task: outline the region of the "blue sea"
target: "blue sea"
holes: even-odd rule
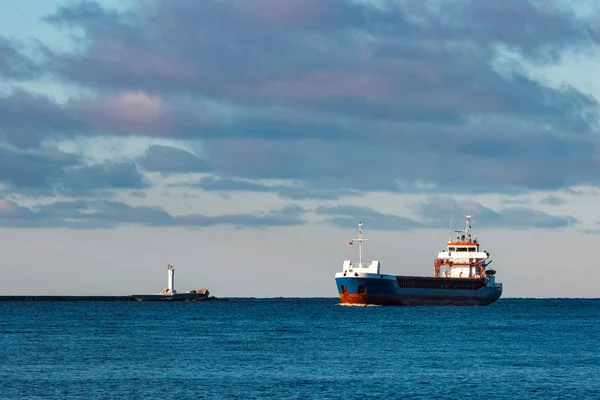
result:
[[[337,299],[231,299],[227,301],[187,303],[101,302],[0,302],[0,398],[19,399],[380,399],[600,399],[600,300],[570,299],[503,299],[486,307],[362,307],[340,306]]]

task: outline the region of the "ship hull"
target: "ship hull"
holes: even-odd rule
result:
[[[502,296],[502,286],[486,286],[482,280],[447,278],[437,278],[406,276],[377,275],[374,277],[358,276],[335,277],[341,304],[349,304],[395,306],[479,306],[488,305],[496,301]]]

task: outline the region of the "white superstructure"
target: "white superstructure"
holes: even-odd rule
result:
[[[456,235],[454,240],[449,240],[445,249],[438,253],[438,256],[434,263],[434,277],[441,277],[466,278],[481,279],[486,275],[493,280],[493,271],[490,271],[486,274],[485,268],[491,263],[489,252],[481,250],[477,237],[472,238],[471,227],[472,215],[466,215],[465,228],[462,230],[453,231]]]
[[[369,239],[364,238],[362,226],[362,222],[358,222],[358,239],[352,239],[348,244],[353,245],[355,241],[358,241],[359,249],[359,258],[358,262],[354,262],[350,260],[345,260],[343,263],[343,274],[352,273],[359,274],[357,273],[368,274],[380,274],[380,263],[378,260],[374,260],[367,263],[364,262],[364,247],[363,242]]]

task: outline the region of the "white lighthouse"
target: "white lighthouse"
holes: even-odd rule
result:
[[[174,276],[175,270],[173,266],[169,264],[167,268],[168,272],[168,276],[167,289],[171,294],[175,294],[177,292],[174,288]]]

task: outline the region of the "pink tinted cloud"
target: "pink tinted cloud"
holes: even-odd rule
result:
[[[124,71],[139,78],[165,79],[172,80],[187,80],[192,79],[198,76],[196,68],[190,64],[182,60],[175,58],[166,56],[155,50],[147,49],[141,46],[131,46],[116,38],[108,37],[95,37],[90,52],[89,62],[99,63],[109,70]]]
[[[158,97],[149,95],[144,92],[139,91],[137,92],[123,92],[107,100],[106,106],[108,110],[113,112],[118,118],[136,123],[157,122],[164,112],[165,106],[164,101]]]
[[[359,73],[316,73],[296,80],[280,81],[269,83],[262,89],[263,93],[269,96],[287,98],[307,98],[322,99],[333,98],[337,99],[344,98],[363,99],[369,101],[379,101],[387,99],[391,96],[390,90],[391,84],[387,78],[377,74],[366,72]]]
[[[199,109],[195,106],[154,95],[141,91],[123,91],[113,95],[73,101],[69,104],[70,111],[82,115],[92,129],[120,135],[158,136],[165,135],[185,135],[202,128],[221,124],[222,120],[204,109]]]
[[[141,91],[134,92],[130,91],[125,91],[112,96],[99,99],[91,99],[74,102],[70,105],[75,109],[81,111],[85,114],[93,126],[121,133],[135,133],[141,131],[147,133],[157,133],[164,132],[168,110],[165,101],[159,97],[153,96]]]
[[[11,214],[14,208],[12,203],[6,200],[2,199],[0,199],[0,215],[6,215]]]

